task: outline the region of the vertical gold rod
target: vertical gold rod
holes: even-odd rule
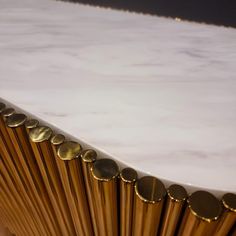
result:
[[[30,143],[37,163],[39,168],[49,197],[47,202],[49,202],[48,206],[52,215],[54,215],[55,223],[55,233],[58,235],[69,235],[69,232],[66,223],[65,225],[64,217],[61,211],[60,206],[58,203],[58,196],[54,195],[56,192],[54,184],[55,182],[55,169],[53,169],[53,165],[51,153],[49,149],[49,141],[52,135],[52,131],[49,127],[43,126],[39,126],[29,131]]]
[[[236,224],[236,194],[230,193],[228,193],[223,196],[221,201],[223,206],[223,213],[221,216],[217,225],[217,227],[214,233],[215,236],[227,235],[230,231],[234,224]]]
[[[144,176],[136,182],[135,187],[135,203],[133,215],[133,221],[132,236],[156,236],[158,232],[162,210],[166,193],[165,187],[161,181],[154,177],[148,176]]]
[[[221,213],[221,206],[219,201],[211,194],[205,191],[197,191],[190,195],[187,201],[188,205],[185,211],[183,220],[182,220],[180,228],[178,232],[178,236],[189,236],[187,235],[196,236],[200,236],[213,235],[218,219]]]
[[[108,236],[118,236],[118,202],[117,189],[118,185],[117,180],[118,182],[119,169],[117,165],[113,160],[109,159],[101,159],[96,161],[92,167],[92,177],[93,193],[96,199],[96,210],[98,217],[99,235]]]
[[[160,232],[160,236],[175,236],[177,227],[180,222],[183,211],[184,206],[188,195],[186,191],[182,186],[174,184],[170,186],[167,190],[167,198],[165,206],[164,213],[162,220],[161,230]]]
[[[98,216],[96,212],[96,207],[95,205],[96,199],[92,192],[92,176],[91,169],[93,165],[93,164],[96,160],[97,155],[95,151],[90,149],[88,150],[83,150],[80,155],[81,159],[82,165],[83,174],[85,183],[86,191],[91,217],[92,222],[95,236],[99,236],[99,231],[98,226],[99,228],[98,221]]]
[[[6,209],[6,205],[5,202],[4,197],[1,193],[0,204],[0,209],[1,213],[2,221],[5,227],[8,227],[11,231],[12,232],[17,233],[15,232],[19,232],[19,235],[21,231],[17,228],[19,227],[14,224],[14,220],[9,216],[9,212],[6,211],[10,209]]]
[[[3,198],[5,208],[8,212],[10,214],[7,214],[11,217],[12,221],[12,224],[11,224],[16,230],[19,235],[27,235],[28,233],[26,229],[26,222],[21,214],[21,213],[16,203],[14,198],[10,195],[8,189],[0,183],[0,186],[2,190],[2,192],[1,194]]]
[[[57,154],[59,158],[57,158],[57,163],[65,191],[70,210],[72,216],[76,231],[77,235],[93,235],[93,230],[91,222],[84,184],[82,173],[81,164],[78,155],[82,149],[79,143],[68,141],[62,144],[58,147]]]
[[[69,232],[69,235],[76,235],[76,232],[73,221],[70,211],[67,199],[66,200],[66,195],[64,191],[63,185],[61,180],[59,170],[57,164],[57,158],[58,160],[57,154],[57,150],[58,146],[62,144],[65,140],[65,139],[64,135],[58,134],[54,135],[53,135],[50,141],[50,147],[53,163],[53,168],[55,169],[57,173],[56,174],[56,181],[55,185],[57,188],[57,192],[58,196],[60,196],[59,200],[59,204],[60,204],[62,209],[64,218],[67,223]],[[52,166],[52,165],[48,165],[48,166]]]
[[[6,130],[5,122],[6,118],[9,114],[13,114],[15,112],[7,112],[11,109],[6,109],[1,113],[0,120],[0,151],[2,158],[3,161],[8,168],[9,172],[14,178],[15,183],[16,181],[16,188],[18,188],[18,191],[22,191],[22,196],[27,204],[31,205],[32,207],[31,201],[29,201],[28,193],[30,195],[25,188],[26,186],[25,180],[23,178],[24,174],[21,169],[19,165],[19,159],[9,136]],[[32,234],[34,234],[33,231],[32,225],[29,225],[28,230]],[[34,225],[34,223],[32,220],[32,224]]]
[[[51,145],[50,141],[48,138],[47,140],[39,142],[37,142],[37,147],[44,159],[38,159],[39,166],[42,167],[41,170],[42,175],[44,176],[44,180],[46,184],[47,190],[49,194],[53,207],[55,210],[63,235],[75,235],[74,227],[70,223],[70,215],[67,215],[67,209],[64,209],[67,207],[66,200],[64,192],[59,173]],[[41,130],[42,127],[37,128]]]
[[[134,186],[137,179],[137,173],[134,169],[130,168],[126,168],[121,171],[120,176],[120,227],[120,236],[128,236],[132,234],[132,223],[133,215],[134,195]]]
[[[11,169],[5,165],[3,158],[5,159],[8,157],[3,157],[1,161],[0,162],[0,168],[2,172],[1,174],[2,176],[1,181],[5,180],[4,181],[3,184],[7,184],[7,188],[9,188],[12,192],[13,196],[15,197],[15,201],[22,207],[21,210],[24,215],[19,219],[24,219],[25,217],[27,223],[26,224],[28,225],[29,223],[32,224],[32,213],[31,208],[28,207],[32,206],[29,204],[28,206],[28,199],[26,198],[22,198],[22,194],[23,196],[24,194],[24,191],[18,187],[17,178],[16,180],[15,175],[13,176],[9,173],[11,173]],[[27,227],[28,231],[29,230],[31,226],[28,226]],[[20,193],[22,193],[23,191],[23,194]],[[31,217],[30,215],[31,213]]]
[[[30,146],[27,133],[25,127],[26,116],[23,114],[17,114],[15,113],[6,120],[6,125],[8,126],[6,129],[11,140],[13,144],[20,161],[20,164],[25,174],[25,182],[28,188],[32,195],[32,201],[35,207],[35,211],[36,215],[34,217],[37,223],[36,226],[39,232],[37,232],[41,235],[50,234],[50,230],[47,225],[51,223],[46,220],[44,213],[42,214],[41,204],[41,200],[38,199],[41,194],[38,190],[37,182],[34,177],[39,174],[39,171],[35,171],[35,167],[31,169],[30,161],[33,157],[33,153]]]

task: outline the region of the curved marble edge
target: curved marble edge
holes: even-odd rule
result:
[[[102,149],[93,145],[93,146],[88,143],[84,140],[74,136],[62,130],[61,128],[54,125],[29,112],[28,112],[21,108],[7,101],[0,97],[0,102],[1,102],[5,103],[7,107],[12,107],[17,111],[15,112],[20,112],[26,114],[28,118],[33,118],[39,120],[40,124],[43,124],[52,128],[55,133],[62,134],[66,136],[68,140],[75,141],[79,142],[85,150],[86,149],[94,149],[97,153],[97,157],[98,159],[105,158],[110,158],[117,162],[120,168],[120,170],[124,168],[129,167],[133,168],[137,171],[138,175],[138,179],[139,178],[143,176],[150,175],[152,174],[143,172],[141,169],[128,165],[123,162],[119,160],[119,158],[106,152],[106,150],[102,150]],[[190,194],[198,190],[204,190],[209,192],[213,194],[218,198],[220,199],[226,192],[227,191],[217,189],[209,188],[205,188],[200,186],[194,185],[190,185],[182,183],[171,181],[156,175],[151,175],[153,176],[159,178],[164,184],[166,188],[173,184],[179,184],[184,187],[185,187],[188,193]]]

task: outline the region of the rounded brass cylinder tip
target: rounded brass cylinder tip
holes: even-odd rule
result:
[[[0,102],[0,113],[2,113],[2,112],[6,107],[6,105],[4,103]]]
[[[172,184],[167,190],[167,197],[165,205],[164,213],[162,221],[161,231],[160,232],[160,236],[171,236],[176,235],[176,233],[177,227],[180,222],[185,202],[188,196],[186,191],[185,188],[179,185],[175,184]]]
[[[130,168],[126,168],[121,171],[120,176],[120,235],[123,236],[127,236],[132,234],[132,220],[133,214],[134,194],[134,186],[138,176],[136,171],[134,169]]]
[[[89,210],[89,208],[86,196],[86,191],[82,171],[81,163],[79,157],[80,152],[81,154],[82,148],[79,143],[71,141],[64,142],[58,147],[57,152],[58,157],[57,164],[60,174],[63,185],[70,210],[71,214],[74,224],[76,232],[76,235],[93,235],[93,230]]]
[[[198,236],[213,235],[213,232],[216,226],[217,221],[221,213],[222,208],[220,203],[211,193],[204,191],[197,191],[190,195],[187,201],[187,207],[185,211],[184,215],[178,234],[180,236],[185,236],[189,235],[194,236]]]
[[[99,235],[108,236],[118,236],[118,211],[117,207],[118,203],[117,188],[117,178],[119,174],[119,168],[115,161],[108,159],[100,159],[95,162],[92,167],[92,184],[93,194],[96,199],[96,212],[98,219],[97,226],[98,224]]]
[[[92,192],[92,176],[91,169],[93,165],[97,158],[97,154],[94,150],[90,149],[86,149],[88,150],[83,150],[80,154],[84,179],[86,190],[87,198],[89,206],[90,214],[95,236],[99,236],[99,231],[97,223],[98,221],[98,216],[96,213],[96,207],[95,205],[96,199]]]
[[[26,129],[30,130],[31,129],[35,128],[39,125],[39,121],[35,119],[30,119],[26,121],[25,124]]]
[[[164,184],[158,179],[154,177],[150,176],[144,176],[136,182],[135,187],[135,195],[133,217],[133,221],[132,236],[156,236],[159,230],[160,219],[166,194],[166,190]]]
[[[233,226],[235,223],[236,225],[236,194],[230,193],[228,193],[223,196],[221,201],[223,206],[223,213],[220,218],[215,231],[214,234],[216,236],[228,235],[228,234]]]
[[[15,110],[12,108],[7,108],[5,109],[1,112],[1,116],[2,115],[4,121],[13,114],[15,113]]]

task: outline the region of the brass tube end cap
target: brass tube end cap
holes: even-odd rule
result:
[[[53,132],[52,129],[46,126],[38,126],[38,127],[31,129],[29,133],[29,138],[30,136],[31,141],[37,143],[49,140]]]
[[[204,191],[197,191],[195,192],[189,196],[188,201],[188,205],[192,213],[199,218],[208,222],[210,222],[218,219],[221,213],[222,208],[220,203],[218,199],[215,196],[208,192]]]
[[[90,149],[86,149],[88,150],[83,150],[80,154],[80,156],[83,162],[90,163],[91,163],[95,162],[97,157],[97,154],[94,150]]]
[[[15,110],[12,108],[8,108],[4,109],[1,113],[1,115],[2,115],[4,119],[6,119],[15,113]]]
[[[120,179],[121,177],[122,181],[129,183],[135,182],[136,181],[138,176],[136,171],[134,169],[130,168],[125,168],[121,171],[120,175]]]
[[[57,151],[57,154],[60,159],[65,161],[68,160],[72,160],[78,157],[76,156],[81,152],[82,148],[80,144],[76,142],[71,141],[67,141],[60,145]]]
[[[119,175],[119,168],[115,161],[111,159],[98,159],[94,164],[92,168],[92,175],[93,175],[95,179],[102,181],[109,181],[115,178]]]
[[[57,135],[53,135],[50,141],[51,141],[51,144],[57,146],[57,145],[61,145],[65,140],[65,136],[61,134],[55,134]]]
[[[39,121],[35,119],[30,119],[25,122],[25,126],[27,129],[31,129],[35,128],[39,125]]]
[[[151,203],[152,204],[157,203],[164,199],[166,195],[166,190],[164,184],[158,179],[154,177],[150,176],[144,176],[137,181],[135,185],[135,191],[139,198],[143,201],[147,203]]]
[[[11,128],[15,128],[20,126],[24,124],[25,123],[27,119],[26,115],[20,113],[17,113],[13,114],[9,117],[7,118],[6,122],[7,126]]]
[[[171,185],[167,190],[167,193],[170,199],[177,202],[181,202],[186,200],[188,196],[187,192],[184,187],[181,186],[176,184]]]
[[[224,195],[222,199],[223,206],[227,209],[231,211],[236,213],[236,194],[230,193],[228,193]]]

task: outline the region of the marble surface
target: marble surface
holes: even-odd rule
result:
[[[136,169],[163,179],[198,188],[235,192],[236,188],[236,35],[236,29],[185,22],[180,22],[169,19],[104,9],[50,0],[0,0],[0,97],[29,112],[102,151],[119,161]]]

